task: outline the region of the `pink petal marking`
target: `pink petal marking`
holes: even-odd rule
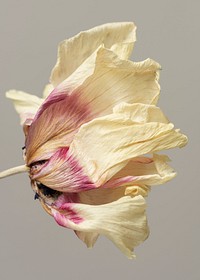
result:
[[[125,166],[123,170],[119,171],[118,174],[117,174],[103,185],[102,188],[112,188],[122,186],[124,185],[138,180],[138,176],[134,175],[132,175],[128,172],[132,172]],[[149,164],[153,163],[153,159],[152,158],[142,157],[136,157],[129,161],[130,166],[132,162],[133,163],[139,163],[148,165]],[[120,175],[119,176],[119,177],[116,176]]]
[[[54,203],[53,206],[56,206],[54,207],[59,208],[63,206],[64,204],[69,203],[79,203],[80,201],[78,193],[62,193]]]
[[[63,205],[57,210],[53,210],[53,214],[54,218],[59,225],[65,227],[69,227],[68,222],[68,220],[76,224],[79,224],[85,220],[73,209],[73,203],[67,203]]]
[[[70,152],[68,147],[58,149],[56,153],[49,159],[47,163],[42,166],[38,173],[34,174],[31,178],[32,180],[36,180],[49,187],[56,190],[63,192],[77,192],[95,189],[96,185],[90,181],[90,180],[83,170],[79,163]]]
[[[112,188],[121,186],[128,183],[133,182],[137,179],[137,176],[125,176],[127,177],[117,178],[112,180],[112,179],[106,182],[102,187],[103,188]]]
[[[92,118],[92,114],[90,108],[88,104],[81,100],[80,94],[67,95],[66,93],[62,93],[58,95],[51,94],[47,99],[42,105],[36,115],[29,128],[26,140],[27,159],[27,163],[30,164],[34,160],[35,162],[34,154],[44,155],[45,151],[50,151],[51,148],[54,152],[58,147],[65,146],[69,146],[73,138],[74,134],[81,125],[88,121]]]

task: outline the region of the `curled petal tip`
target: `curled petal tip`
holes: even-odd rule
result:
[[[26,165],[22,165],[20,166],[14,167],[1,172],[0,173],[0,179],[1,179],[5,177],[6,177],[20,173],[27,172],[29,171],[29,167],[26,166]]]

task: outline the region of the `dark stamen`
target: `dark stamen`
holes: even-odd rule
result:
[[[39,194],[37,193],[35,193],[34,200],[39,199]]]
[[[41,183],[37,183],[37,186],[40,191],[41,191],[44,196],[49,197],[56,198],[63,193],[58,191],[57,191],[50,188],[46,186]]]
[[[39,166],[44,164],[47,160],[39,160],[41,161],[34,162],[29,165],[30,168],[34,166],[40,165]]]

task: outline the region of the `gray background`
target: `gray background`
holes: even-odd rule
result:
[[[118,251],[108,239],[100,238],[93,250],[88,250],[76,237],[72,231],[60,227],[43,211],[38,202],[33,200],[33,193],[29,185],[29,180],[26,175],[18,175],[0,181],[1,193],[0,216],[1,225],[0,232],[0,279],[63,279],[129,279],[196,280],[200,279],[199,237],[200,233],[199,210],[199,116],[199,39],[200,31],[199,12],[200,8],[199,1],[161,1],[108,0],[94,1],[90,0],[80,1],[45,0],[41,1],[32,0],[0,1],[0,125],[1,129],[0,146],[0,170],[23,163],[20,150],[23,145],[23,134],[19,125],[18,117],[9,101],[4,98],[4,91],[14,88],[40,95],[44,85],[48,82],[50,71],[56,62],[57,46],[60,41],[81,31],[103,23],[117,21],[134,21],[138,27],[137,32],[137,42],[132,58],[137,61],[150,57],[162,64],[161,82],[162,91],[159,104],[171,121],[190,137],[187,148],[167,152],[173,160],[172,164],[179,174],[173,181],[162,186],[153,188],[148,200],[148,217],[151,233],[149,239],[136,249],[137,259],[130,261]]]

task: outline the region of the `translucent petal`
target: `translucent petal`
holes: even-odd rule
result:
[[[135,63],[130,61],[120,59],[112,52],[103,48],[98,50],[95,69],[93,74],[85,80],[85,81],[77,90],[81,92],[84,99],[92,102],[92,107],[103,115],[111,112],[112,108],[116,105],[122,102],[135,103],[156,104],[159,95],[160,89],[158,82],[159,77],[158,72],[160,65],[154,61],[150,59],[140,62]]]
[[[111,51],[102,47],[96,52],[72,74],[69,78],[64,81],[54,90],[53,94],[65,93],[70,94],[79,94],[81,99],[87,104],[90,104],[91,110],[97,115],[104,115],[112,112],[114,106],[122,102],[133,103],[156,104],[159,96],[160,88],[158,82],[160,65],[154,61],[150,59],[140,62],[135,63],[130,61],[120,59]]]
[[[7,92],[6,93],[6,97],[12,100],[13,103],[16,110],[20,117],[20,123],[23,125],[27,118],[29,118],[33,119],[37,111],[41,105],[43,101],[43,99],[38,97],[34,95],[29,94],[21,91],[11,90]]]
[[[154,154],[152,159],[148,162],[137,160],[137,158],[130,160],[126,166],[111,178],[111,180],[107,182],[104,186],[105,187],[113,187],[111,186],[123,185],[123,183],[122,183],[120,184],[120,180],[123,182],[123,178],[127,178],[126,186],[129,185],[137,184],[154,185],[159,185],[164,183],[172,179],[176,176],[176,174],[173,169],[167,164],[170,160],[167,155],[162,155]]]
[[[53,90],[54,88],[52,84],[47,84],[44,89],[43,92],[43,98],[46,99]]]
[[[93,233],[105,235],[109,239],[129,258],[133,258],[134,256],[133,252],[134,248],[146,239],[149,233],[148,230],[145,212],[146,205],[143,196],[132,197],[128,195],[110,203],[101,205],[90,205],[75,203],[67,203],[57,210],[52,208],[52,214],[59,225],[78,231],[89,233]]]
[[[125,166],[131,158],[137,157],[145,154],[172,148],[184,146],[187,142],[187,137],[179,132],[178,130],[174,130],[173,124],[155,122],[143,123],[137,123],[137,124],[122,114],[114,114],[99,118],[98,118],[82,126],[76,135],[70,147],[71,152],[84,168],[86,173],[98,187],[106,182]]]
[[[95,233],[91,232],[93,233],[87,232],[75,231],[75,232],[79,239],[83,241],[87,246],[88,248],[92,248],[97,240],[97,239],[99,235],[100,234],[93,232]]]
[[[96,117],[112,112],[113,107],[121,102],[134,102],[153,103],[157,101],[159,90],[159,86],[157,82],[157,71],[160,66],[155,62],[149,59],[143,62],[135,63],[121,60],[112,52],[101,47],[98,52],[96,66],[94,73],[84,81],[82,85],[72,92],[68,92],[69,81],[66,81],[55,89],[48,97],[39,110],[30,129],[26,144],[27,148],[27,156],[32,158],[33,153],[37,152],[37,156],[44,155],[44,151],[54,152],[57,148],[70,145],[73,138],[74,134],[82,124],[87,122]],[[164,115],[157,108],[146,106],[146,110],[151,117],[152,120],[159,114],[161,121],[166,122]],[[142,105],[138,107],[137,116]],[[87,73],[88,66],[83,73]],[[95,66],[91,63],[91,67]],[[120,108],[115,110],[122,110]]]
[[[106,48],[108,48],[112,50],[123,59],[127,59],[131,53],[136,37],[135,33],[136,29],[135,25],[130,22],[125,22],[123,23],[115,23],[105,24],[80,33],[74,37],[71,38],[60,43],[58,50],[57,62],[55,66],[52,71],[50,80],[54,87],[59,84],[69,76],[91,55],[100,45],[104,44]]]
[[[113,112],[116,114],[121,114],[125,117],[136,123],[159,122],[162,123],[169,123],[169,121],[165,115],[163,113],[160,108],[153,105],[139,103],[129,104],[123,102],[113,108]]]

